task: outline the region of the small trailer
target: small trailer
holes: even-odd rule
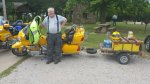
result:
[[[130,57],[130,55],[132,56],[134,54],[142,55],[142,50],[141,52],[142,48],[143,41],[139,40],[135,38],[133,39],[129,39],[124,37],[120,37],[120,39],[118,40],[114,40],[114,39],[110,37],[111,43],[112,41],[111,48],[105,48],[103,44],[101,42],[100,45],[100,50],[102,54],[111,54],[115,55],[117,60],[120,64],[124,64],[124,65],[129,63],[130,59],[129,55]]]

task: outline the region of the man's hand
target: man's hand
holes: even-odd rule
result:
[[[61,27],[62,29],[67,22],[67,19],[66,19],[62,22]]]

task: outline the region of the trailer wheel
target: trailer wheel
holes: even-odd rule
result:
[[[126,53],[120,53],[117,57],[117,61],[121,64],[125,65],[129,63],[130,59],[128,54]]]

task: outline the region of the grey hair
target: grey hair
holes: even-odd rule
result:
[[[48,11],[52,10],[50,11],[54,11],[56,10],[52,7],[50,7],[46,10]]]

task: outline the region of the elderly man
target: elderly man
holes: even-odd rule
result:
[[[50,7],[52,8],[48,8],[48,15],[44,20],[42,24],[42,27],[43,25],[46,29],[47,27],[47,45],[48,43],[47,48],[47,52],[48,58],[46,64],[48,64],[52,62],[53,60],[54,62],[54,64],[58,64],[61,60],[60,61],[61,55],[61,46],[62,42],[61,37],[61,28],[66,24],[67,20],[66,18],[60,15],[56,15],[55,12],[54,8]],[[54,54],[54,58],[53,56]]]

